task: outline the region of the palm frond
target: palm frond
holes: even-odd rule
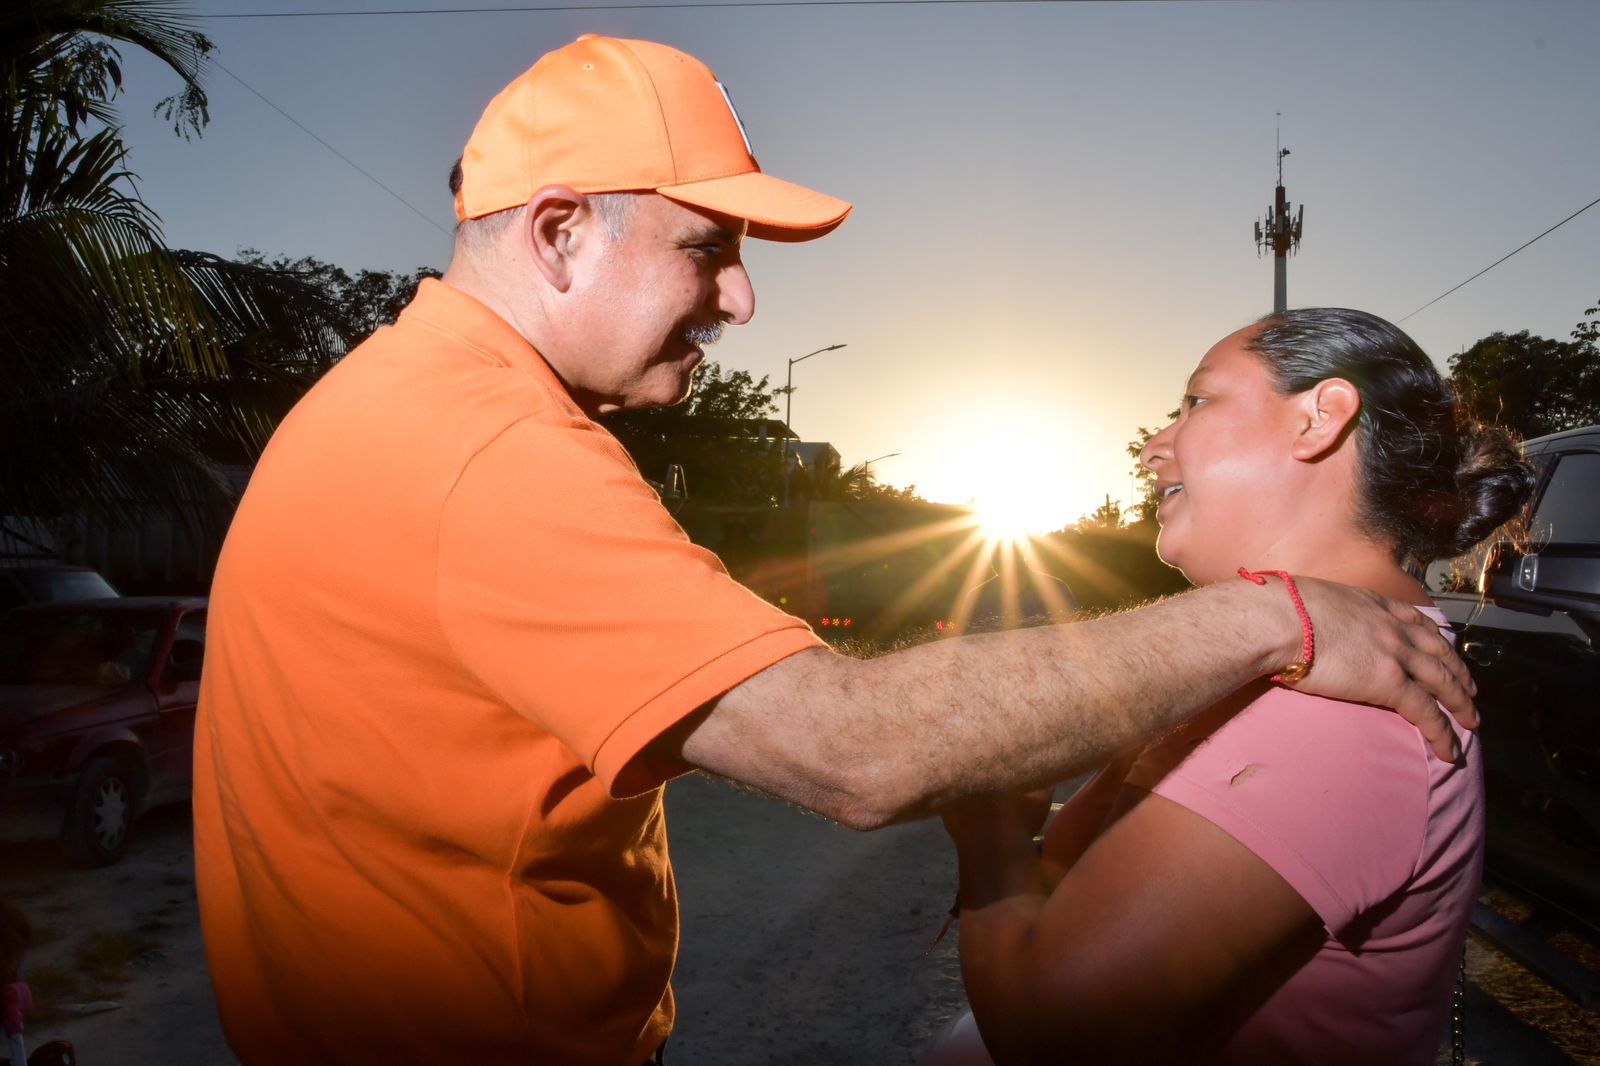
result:
[[[10,76],[0,78],[14,87],[30,84],[35,91],[43,89],[60,109],[69,128],[76,129],[86,117],[104,118],[103,110],[121,86],[120,55],[110,41],[134,45],[169,67],[183,80],[183,88],[161,104],[179,134],[199,133],[209,119],[203,83],[206,59],[215,46],[193,23],[189,5],[165,0],[30,0],[0,8],[0,74],[10,67]]]
[[[24,365],[61,357],[64,351],[91,352],[137,369],[147,345],[158,342],[171,359],[198,373],[220,374],[226,370],[226,354],[210,337],[211,317],[176,262],[127,205],[113,202],[105,205],[57,204],[15,219],[0,221],[0,364],[0,381]]]

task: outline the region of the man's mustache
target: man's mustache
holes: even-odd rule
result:
[[[680,338],[687,344],[702,348],[716,343],[721,337],[725,328],[725,323],[714,321],[701,323],[692,323],[685,326]]]

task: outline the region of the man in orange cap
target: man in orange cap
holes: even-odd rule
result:
[[[809,240],[838,227],[850,205],[762,174],[726,92],[703,63],[659,44],[587,36],[544,57],[489,104],[452,179],[460,225],[450,271],[330,372],[286,418],[255,471],[218,563],[195,749],[196,863],[209,960],[227,1038],[245,1063],[536,1063],[629,1066],[656,1060],[672,1024],[677,912],[661,806],[663,782],[695,765],[741,780],[862,829],[921,815],[970,792],[1058,780],[1158,731],[1300,654],[1303,626],[1283,592],[1238,581],[1097,623],[945,641],[864,663],[835,655],[801,622],[748,593],[677,527],[596,414],[682,400],[704,345],[754,312],[742,240]],[[1438,738],[1452,740],[1433,698],[1471,715],[1459,665],[1416,612],[1343,587],[1306,581],[1304,595],[1321,637],[1308,689],[1398,707]]]

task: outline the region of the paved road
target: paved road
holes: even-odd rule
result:
[[[965,1008],[953,935],[925,956],[955,895],[954,853],[937,822],[923,822],[863,835],[708,777],[692,777],[674,783],[668,790],[669,837],[679,885],[683,932],[675,986],[680,1010],[677,1031],[668,1047],[671,1064],[771,1064],[775,1066],[836,1066],[840,1064],[909,1065],[946,1020]]]
[[[954,892],[954,861],[939,827],[929,822],[862,835],[720,782],[692,776],[668,788],[668,816],[685,930],[676,980],[680,1023],[670,1048],[672,1066],[910,1066],[938,1026],[964,1006],[952,938],[923,957]],[[188,817],[181,808],[157,812],[141,823],[128,861],[106,870],[86,871],[65,867],[50,844],[8,849],[0,857],[0,893],[17,899],[49,937],[27,964],[70,968],[77,948],[94,932],[126,933],[146,942],[125,983],[110,988],[119,1010],[39,1025],[34,1039],[73,1039],[85,1066],[217,1066],[231,1062],[218,1029],[195,920]],[[1494,950],[1476,942],[1469,950],[1468,1061],[1486,1066],[1600,1066],[1600,1016],[1579,1009]]]

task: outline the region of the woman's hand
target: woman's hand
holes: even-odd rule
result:
[[[941,812],[945,827],[958,848],[985,848],[1000,840],[1011,842],[1021,839],[1031,844],[1040,831],[1051,809],[1053,790],[1048,788],[1024,793],[1008,792],[980,794],[955,803]]]
[[[1034,839],[1050,810],[1052,789],[1020,793],[992,793],[975,796],[952,805],[943,812],[944,823],[957,848],[960,884],[959,905],[963,912],[983,907],[1003,899],[1022,897],[1029,899],[1031,907],[1041,904],[1050,890]]]

